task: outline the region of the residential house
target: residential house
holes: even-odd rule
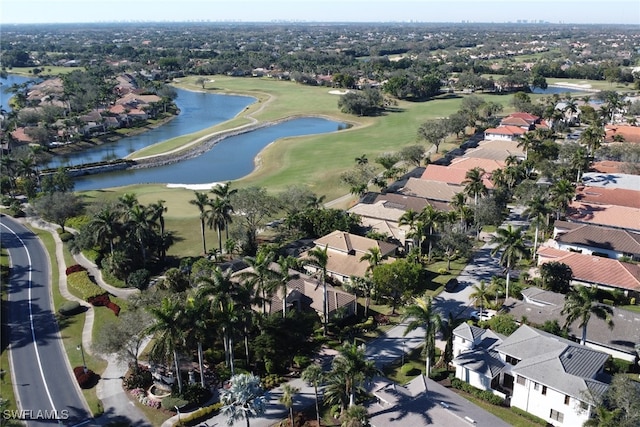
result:
[[[610,143],[614,142],[629,143],[633,143],[635,144],[640,143],[640,127],[627,125],[605,125],[605,142]]]
[[[604,372],[604,366],[610,355],[538,330],[523,324],[509,337],[504,338],[488,330],[484,330],[468,324],[462,324],[454,330],[454,358],[453,363],[456,367],[456,377],[481,389],[491,391],[495,394],[508,397],[509,404],[542,419],[555,426],[580,426],[589,419],[595,402],[608,388],[608,379]]]
[[[518,126],[499,126],[495,128],[489,128],[484,131],[484,140],[505,140],[514,141],[526,133],[527,131]]]
[[[548,242],[550,246],[558,249],[591,255],[604,256],[608,258],[616,259],[629,258],[634,261],[640,261],[640,233],[627,230],[600,226],[596,225],[576,223],[558,220],[554,222],[554,236],[552,241]]]
[[[591,204],[613,205],[630,207],[633,208],[640,208],[640,188],[635,190],[623,188],[596,187],[586,186],[581,186],[577,188],[575,200],[581,202]]]
[[[454,159],[448,166],[431,164],[426,167],[421,179],[438,181],[453,185],[463,186],[465,181],[467,172],[475,168],[480,168],[485,171],[483,178],[484,185],[489,189],[493,188],[493,184],[491,180],[491,174],[494,170],[503,168],[506,164],[502,161],[468,157]]]
[[[569,204],[566,219],[567,221],[579,223],[585,223],[629,230],[634,231],[640,231],[640,208],[622,206],[607,204],[586,203],[579,201],[574,201]]]
[[[402,188],[398,192],[398,193],[409,196],[413,196],[436,201],[450,202],[456,194],[464,191],[464,187],[460,185],[456,185],[445,182],[424,179],[420,178],[410,177]]]
[[[369,266],[368,261],[360,261],[360,258],[367,253],[373,248],[378,248],[383,257],[394,257],[398,246],[391,243],[376,240],[342,231],[335,231],[314,241],[315,246],[322,249],[327,248],[328,261],[326,268],[328,277],[342,283],[346,283],[350,281],[351,277],[364,277]],[[308,265],[304,268],[311,274],[317,273],[318,269],[315,265]],[[300,258],[304,259],[308,257],[307,253],[303,253]],[[391,260],[387,258],[387,263]]]
[[[587,328],[586,346],[609,354],[613,357],[635,363],[637,359],[635,346],[640,340],[640,313],[633,312],[615,307],[610,307],[613,311],[612,318],[615,326],[611,329],[604,320],[594,316],[590,317]],[[510,314],[516,319],[526,318],[528,325],[542,325],[547,321],[557,320],[559,325],[564,325],[566,316],[561,313],[565,302],[565,295],[534,287],[530,287],[521,291],[523,299],[510,298],[505,301],[502,310]],[[582,329],[577,321],[569,326],[570,341],[579,342],[582,336]]]
[[[636,175],[620,173],[610,173],[588,172],[583,174],[582,179],[582,183],[587,186],[613,188],[619,188],[631,190],[640,190],[640,175]]]
[[[518,146],[516,141],[504,139],[495,139],[491,140],[481,141],[477,147],[470,150],[466,151],[463,157],[482,158],[501,162],[505,162],[508,157],[513,157],[524,160],[525,156],[524,150]]]
[[[620,261],[613,259],[573,252],[543,246],[538,249],[538,266],[548,262],[558,262],[566,264],[571,268],[573,276],[572,285],[594,286],[610,290],[622,290],[626,296],[640,297],[640,265]]]

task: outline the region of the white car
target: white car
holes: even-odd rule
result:
[[[478,321],[487,321],[494,317],[497,313],[497,311],[488,309],[483,309],[485,310],[479,311],[475,310],[471,312],[470,317],[472,319]]]

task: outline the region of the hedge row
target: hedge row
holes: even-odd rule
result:
[[[453,378],[451,381],[451,386],[457,389],[461,390],[487,402],[497,406],[502,406],[504,403],[504,399],[498,396],[493,394],[491,391],[479,389],[463,381],[458,378]]]
[[[512,405],[511,410],[520,416],[527,419],[528,420],[533,422],[538,425],[545,426],[545,427],[549,425],[545,420],[525,411],[519,408],[513,406]]]
[[[219,402],[212,405],[205,407],[199,409],[181,417],[181,422],[187,425],[192,426],[197,425],[201,422],[211,417],[215,414],[219,412],[223,405],[223,404]]]
[[[89,298],[104,294],[105,291],[93,282],[86,271],[79,271],[69,275],[67,278],[67,284],[70,292],[83,300],[88,301]]]
[[[104,293],[98,296],[88,298],[87,301],[94,306],[104,306],[112,310],[117,317],[121,309],[118,305],[111,301],[108,293]]]
[[[67,267],[65,272],[67,277],[69,275],[77,272],[86,271],[86,268],[81,265],[77,264]]]

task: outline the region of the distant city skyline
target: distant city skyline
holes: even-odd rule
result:
[[[224,21],[249,22],[272,22],[276,21],[311,22],[449,22],[453,23],[468,22],[478,23],[539,22],[574,24],[613,24],[640,25],[640,0],[495,0],[483,1],[461,0],[288,0],[54,0],[2,0],[0,15],[0,24],[35,23],[155,22]]]

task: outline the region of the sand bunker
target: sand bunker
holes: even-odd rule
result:
[[[213,183],[193,184],[177,184],[173,183],[167,184],[167,188],[183,188],[191,190],[210,190],[214,187],[219,185],[222,183],[214,182]]]
[[[344,95],[353,91],[350,90],[343,90],[345,91],[337,90],[332,90],[328,93],[335,95]]]

